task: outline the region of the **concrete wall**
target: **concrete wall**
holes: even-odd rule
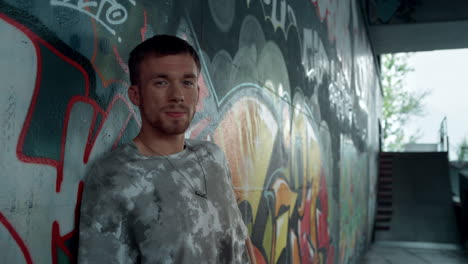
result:
[[[0,263],[73,263],[76,253],[78,211],[83,184],[81,180],[92,162],[104,152],[133,138],[140,123],[136,109],[129,102],[125,92],[129,85],[127,59],[129,51],[138,43],[155,34],[175,34],[187,39],[203,56],[199,111],[187,136],[215,141],[225,150],[232,169],[239,204],[254,244],[258,263],[357,263],[369,240],[374,212],[380,90],[373,56],[357,1],[226,0],[190,1],[111,0],[67,1],[3,0],[0,4],[0,59],[1,94],[0,99],[0,148],[2,152],[0,163]]]

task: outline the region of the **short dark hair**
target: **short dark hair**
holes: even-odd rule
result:
[[[131,51],[129,59],[129,73],[130,77],[131,85],[136,85],[139,83],[140,73],[140,69],[139,67],[142,61],[147,57],[151,55],[160,56],[174,55],[181,54],[186,54],[190,55],[193,59],[199,71],[201,70],[201,66],[199,57],[197,53],[193,47],[186,41],[182,39],[175,36],[167,35],[156,35],[148,39],[138,45]]]

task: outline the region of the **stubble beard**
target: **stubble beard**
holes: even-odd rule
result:
[[[151,116],[151,113],[147,113],[143,106],[141,111],[150,127],[154,130],[159,132],[159,134],[171,136],[169,135],[177,135],[184,134],[188,129],[195,114],[195,111],[192,111],[192,114],[187,119],[179,120],[174,120],[162,118],[160,115],[155,116]],[[189,108],[182,108],[189,113]]]
[[[150,123],[153,129],[157,130],[162,133],[160,134],[171,135],[177,135],[184,134],[188,128],[190,124],[190,120],[154,120],[156,121]]]

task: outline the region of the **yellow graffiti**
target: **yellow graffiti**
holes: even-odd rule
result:
[[[224,116],[214,135],[214,141],[223,148],[229,161],[238,202],[247,201],[252,211],[252,223],[248,224],[252,236],[254,225],[257,221],[260,204],[263,200],[263,207],[268,206],[268,216],[263,216],[261,244],[255,247],[262,247],[262,260],[258,263],[278,263],[284,260],[284,252],[291,252],[287,255],[294,264],[313,260],[313,263],[325,263],[326,255],[317,252],[320,246],[317,236],[317,228],[327,229],[327,226],[318,226],[319,217],[321,213],[317,203],[320,190],[320,181],[323,174],[322,165],[321,148],[318,142],[316,130],[306,114],[305,103],[301,100],[296,100],[291,115],[288,109],[282,112],[282,127],[279,131],[278,124],[273,115],[264,104],[252,97],[245,97],[236,101]],[[277,137],[288,140],[282,146],[284,164],[272,164],[273,151],[275,146]],[[306,250],[308,257],[304,256]],[[268,171],[269,167],[274,172]],[[299,235],[297,230],[302,230]]]
[[[255,98],[246,97],[236,102],[225,116],[214,133],[214,140],[225,151],[231,170],[233,182],[238,201],[248,200],[253,208],[253,216],[255,217],[257,212],[273,148],[274,140],[278,131],[278,127],[270,111],[263,105],[257,103]]]

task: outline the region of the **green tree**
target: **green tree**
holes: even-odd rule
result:
[[[405,133],[405,124],[406,126],[413,116],[422,116],[424,113],[424,108],[423,101],[430,91],[411,92],[405,89],[405,81],[407,74],[415,70],[407,64],[411,54],[407,53],[402,53],[398,54],[386,54],[381,56],[381,74],[383,93],[383,124],[382,128],[383,138],[383,151],[402,151],[404,144],[414,142],[422,135],[419,130],[412,134]]]
[[[458,145],[457,150],[457,157],[459,162],[464,162],[468,161],[468,141],[467,137],[464,137],[461,143]]]

